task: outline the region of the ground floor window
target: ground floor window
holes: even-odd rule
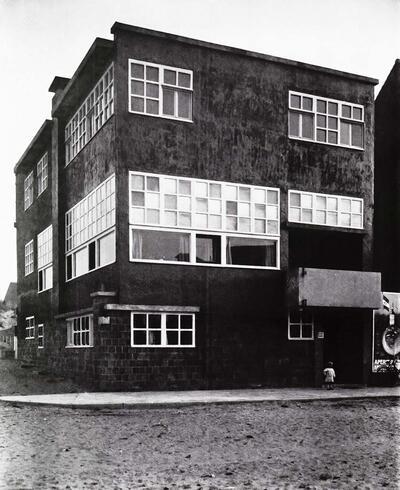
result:
[[[93,346],[93,315],[86,315],[84,316],[76,317],[67,319],[67,347],[89,347]]]
[[[313,340],[314,336],[314,331],[313,318],[312,313],[308,311],[293,310],[289,312],[288,319],[288,338],[291,340]]]
[[[28,339],[33,339],[35,336],[35,320],[34,316],[29,316],[31,317],[26,317],[25,322],[26,335],[25,338]]]
[[[38,324],[37,328],[38,336],[38,348],[40,349],[44,347],[44,325],[42,324]]]
[[[131,313],[131,347],[195,347],[195,315],[183,313],[152,313]]]

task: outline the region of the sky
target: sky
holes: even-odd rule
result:
[[[377,78],[381,81],[376,90],[377,95],[396,58],[400,58],[400,0],[153,0],[149,1],[137,0],[0,0],[0,92],[1,96],[0,139],[0,218],[2,239],[0,245],[0,300],[5,295],[9,282],[16,281],[15,184],[13,168],[45,119],[50,117],[52,95],[47,91],[55,75],[71,77],[96,36],[112,39],[110,32],[111,25],[116,21],[305,62]]]

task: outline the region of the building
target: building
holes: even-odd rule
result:
[[[46,120],[15,168],[17,186],[18,282],[18,335],[21,355],[35,358],[55,370],[73,375],[100,389],[158,389],[257,386],[302,386],[320,384],[323,365],[329,360],[335,361],[339,382],[367,384],[371,375],[372,310],[381,306],[380,274],[372,272],[374,148],[374,79],[118,23],[111,28],[115,40],[96,39],[71,79],[55,77],[49,89],[54,93],[51,120]]]
[[[10,283],[3,301],[0,305],[0,358],[9,357],[14,357],[17,352],[17,345],[15,333],[17,298],[17,283],[12,282]]]
[[[12,282],[10,283],[3,301],[4,305],[9,308],[14,309],[17,307],[17,284],[16,282]]]

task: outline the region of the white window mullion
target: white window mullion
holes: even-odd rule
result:
[[[166,324],[166,314],[161,314],[161,346],[166,346],[167,344]]]
[[[196,233],[197,232],[193,231],[191,232],[190,233],[190,263],[195,264],[196,262]]]

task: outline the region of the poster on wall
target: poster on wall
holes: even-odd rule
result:
[[[400,293],[383,292],[382,295],[382,309],[374,311],[374,327],[373,350],[373,364],[372,368],[373,372],[384,372],[387,368],[389,362],[396,362],[396,367],[400,368]]]

